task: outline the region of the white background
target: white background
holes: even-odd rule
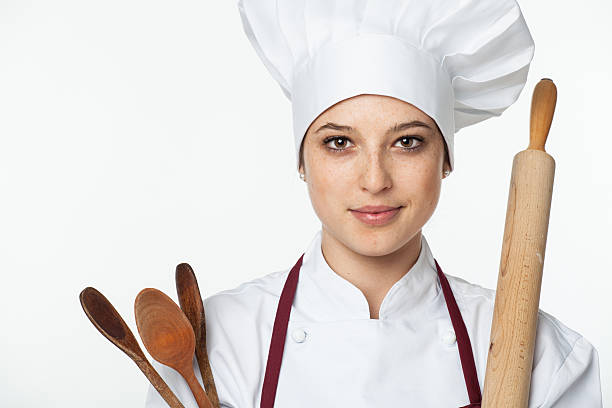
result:
[[[271,272],[292,266],[320,226],[295,167],[290,104],[259,60],[243,32],[235,1],[166,1],[0,0],[0,339],[0,405],[4,407],[142,407],[148,383],[134,364],[95,330],[82,310],[77,296],[85,286],[94,286],[108,297],[135,332],[133,301],[139,289],[157,287],[175,298],[174,267],[188,261],[196,271],[203,294],[207,296]],[[521,6],[537,46],[527,85],[518,101],[502,115],[456,133],[456,169],[445,182],[438,209],[423,231],[446,272],[493,289],[496,285],[512,157],[527,145],[531,91],[541,77],[552,77],[558,88],[558,104],[547,147],[557,164],[540,307],[586,337],[599,351],[605,405],[612,405],[612,277],[612,181],[609,160],[612,81],[611,6],[608,0],[579,1],[521,0]]]

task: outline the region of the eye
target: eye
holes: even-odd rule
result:
[[[405,150],[414,150],[421,146],[422,140],[421,138],[410,136],[405,136],[400,138],[397,142],[401,143],[401,148]]]
[[[331,136],[333,137],[329,137],[324,140],[324,144],[331,150],[336,151],[341,151],[346,149],[347,147],[347,143],[352,143],[348,138],[341,136]]]

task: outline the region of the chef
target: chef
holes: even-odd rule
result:
[[[244,29],[257,53],[292,104],[297,167],[322,226],[293,265],[205,298],[207,349],[221,406],[234,408],[415,407],[479,407],[481,401],[495,293],[455,276],[462,273],[435,256],[421,229],[435,211],[443,181],[454,168],[454,134],[462,128],[500,114],[517,99],[524,86],[534,51],[533,40],[515,0],[239,0],[238,5]],[[539,310],[529,407],[592,408],[602,407],[598,354],[586,339],[549,314]],[[186,407],[197,406],[185,381],[174,370],[156,363],[156,368]],[[167,406],[152,386],[147,396],[146,408]],[[464,240],[458,243],[465,246],[467,256],[479,256]]]

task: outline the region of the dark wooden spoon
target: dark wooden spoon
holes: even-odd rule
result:
[[[196,344],[195,352],[206,392],[214,408],[219,408],[220,406],[215,384],[207,353],[206,342],[206,337],[205,314],[201,295],[195,275],[190,265],[186,263],[177,264],[175,278],[180,307],[183,311],[190,322],[194,331]]]
[[[150,363],[145,356],[132,332],[116,310],[106,297],[93,287],[87,287],[81,292],[79,296],[82,307],[86,315],[99,332],[131,358],[157,390],[170,407],[175,408],[184,408],[183,404],[180,402]]]
[[[145,288],[137,296],[135,302],[135,314],[138,331],[143,342],[150,355],[157,361],[174,369],[181,374],[189,386],[200,408],[213,408],[211,403],[204,390],[195,376],[193,368],[193,360],[195,348],[195,339],[194,332],[188,319],[174,301],[161,291],[151,288]]]

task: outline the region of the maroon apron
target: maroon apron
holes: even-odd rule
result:
[[[292,305],[298,281],[299,273],[304,255],[303,253],[288,275],[281,294],[275,318],[263,385],[260,408],[273,408],[275,399],[287,330]],[[470,404],[460,408],[481,408],[481,394],[469,336],[455,299],[447,279],[437,262],[434,259],[444,297],[454,330],[456,336],[461,364]]]

